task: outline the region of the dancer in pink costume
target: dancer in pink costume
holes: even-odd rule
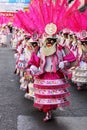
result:
[[[36,56],[36,53],[33,53],[29,62],[28,63],[30,66],[30,70],[32,74],[33,74],[35,79],[34,84],[34,91],[35,95],[34,100],[34,106],[39,109],[46,113],[46,115],[44,119],[44,121],[46,121],[52,118],[51,111],[57,109],[58,107],[62,107],[67,106],[71,103],[67,100],[67,98],[70,94],[68,90],[67,89],[69,86],[68,82],[66,80],[62,70],[67,66],[69,62],[71,62],[76,59],[75,58],[73,54],[71,53],[64,55],[62,51],[62,49],[57,42],[57,37],[55,36],[54,38],[53,34],[55,34],[57,28],[55,24],[51,23],[49,25],[48,23],[45,29],[46,30],[46,34],[48,34],[48,36],[44,37],[42,41],[42,46]],[[50,35],[50,31],[53,30],[52,33],[54,33]]]
[[[0,37],[0,43],[2,47],[7,47],[7,42],[8,38],[7,40],[8,36],[7,38],[9,31],[9,30],[7,26],[8,25],[2,25],[0,32],[1,30],[0,34],[1,32]]]
[[[24,75],[26,79],[27,83],[28,81],[26,92],[24,96],[25,98],[29,99],[33,99],[34,97],[34,87],[33,86],[34,78],[32,74],[30,74],[30,72],[29,67],[31,67],[27,65],[29,64],[27,64]],[[27,44],[28,48],[28,51],[31,53],[30,56],[27,57],[29,58],[28,61],[31,59],[29,57],[31,57],[31,55],[33,52],[37,54],[37,53],[39,49],[39,43],[37,39],[30,38],[30,39]]]
[[[72,81],[76,83],[77,87],[77,90],[81,90],[86,88],[87,86],[87,40],[86,42],[87,39],[85,38],[82,40],[81,38],[81,47],[80,47],[82,51],[82,54],[78,65],[74,71],[73,74]]]
[[[70,103],[67,99],[67,98],[70,94],[68,90],[66,89],[69,87],[69,83],[66,80],[65,74],[63,73],[65,68],[69,66],[69,63],[74,62],[72,61],[76,60],[74,56],[70,51],[70,53],[66,53],[63,51],[66,51],[62,49],[65,49],[59,45],[56,34],[64,28],[63,24],[64,18],[65,20],[66,15],[68,15],[74,11],[79,4],[78,0],[75,3],[75,4],[68,9],[68,6],[66,6],[67,2],[67,0],[54,0],[56,1],[50,0],[32,0],[32,1],[29,5],[29,12],[26,14],[25,12],[25,16],[21,11],[19,17],[22,18],[22,25],[24,25],[23,28],[28,31],[28,29],[32,36],[33,33],[38,33],[39,36],[41,36],[40,43],[40,51],[39,49],[37,53],[34,52],[32,53],[30,61],[28,63],[30,67],[30,72],[34,77],[34,106],[39,109],[46,113],[44,120],[45,121],[47,121],[51,119],[51,111],[56,109],[60,107],[68,106]],[[27,22],[26,20],[25,22],[25,18],[28,18]],[[26,29],[26,25],[28,25],[27,29]]]

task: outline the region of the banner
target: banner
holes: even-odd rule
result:
[[[28,9],[28,5],[31,0],[0,0],[0,12],[11,12],[9,11],[14,12],[19,10],[23,10],[27,11]]]
[[[6,16],[6,17],[10,18],[10,22],[12,22],[15,14],[15,12],[0,12],[0,15]]]
[[[29,3],[31,1],[29,0],[0,0],[0,3]]]

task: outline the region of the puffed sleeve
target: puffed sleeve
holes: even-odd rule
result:
[[[33,52],[30,59],[28,63],[28,65],[33,65],[37,67],[41,66],[40,65],[40,59],[35,52]]]
[[[63,58],[64,61],[72,62],[76,60],[76,58],[73,53],[72,53],[68,47],[65,47],[64,50],[65,54]]]
[[[64,58],[64,61],[72,62],[76,60],[76,58],[72,52],[68,53],[70,54],[66,54],[66,56],[64,56],[63,60]]]

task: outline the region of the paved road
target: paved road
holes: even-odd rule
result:
[[[55,130],[60,130],[58,129],[65,130],[66,127],[66,130],[77,130],[81,128],[81,130],[82,130],[82,127],[78,126],[78,124],[82,126],[83,126],[83,130],[86,130],[87,128],[87,90],[83,91],[77,91],[75,87],[75,86],[70,87],[71,97],[70,96],[71,104],[71,105],[63,111],[58,110],[54,111],[54,120],[50,122],[46,123],[43,123],[42,120],[44,115],[33,107],[33,102],[24,98],[24,92],[19,89],[20,84],[19,81],[19,77],[17,76],[13,73],[14,71],[15,66],[14,53],[11,49],[12,48],[0,48],[0,130],[42,130],[49,130],[47,129],[53,130],[55,127]],[[73,127],[72,128],[72,129],[69,128]],[[69,123],[72,122],[71,124]],[[76,121],[76,125],[75,123]]]

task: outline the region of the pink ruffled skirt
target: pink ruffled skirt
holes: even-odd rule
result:
[[[42,111],[46,112],[50,110],[57,109],[58,107],[62,107],[67,106],[71,103],[67,100],[68,95],[69,97],[70,95],[70,94],[68,90],[67,89],[69,86],[69,84],[65,81],[63,73],[59,70],[57,70],[59,71],[55,73],[53,72],[46,72],[40,75],[35,78],[34,87],[35,94],[34,97],[35,95],[34,102],[34,107],[35,107],[42,110]]]

